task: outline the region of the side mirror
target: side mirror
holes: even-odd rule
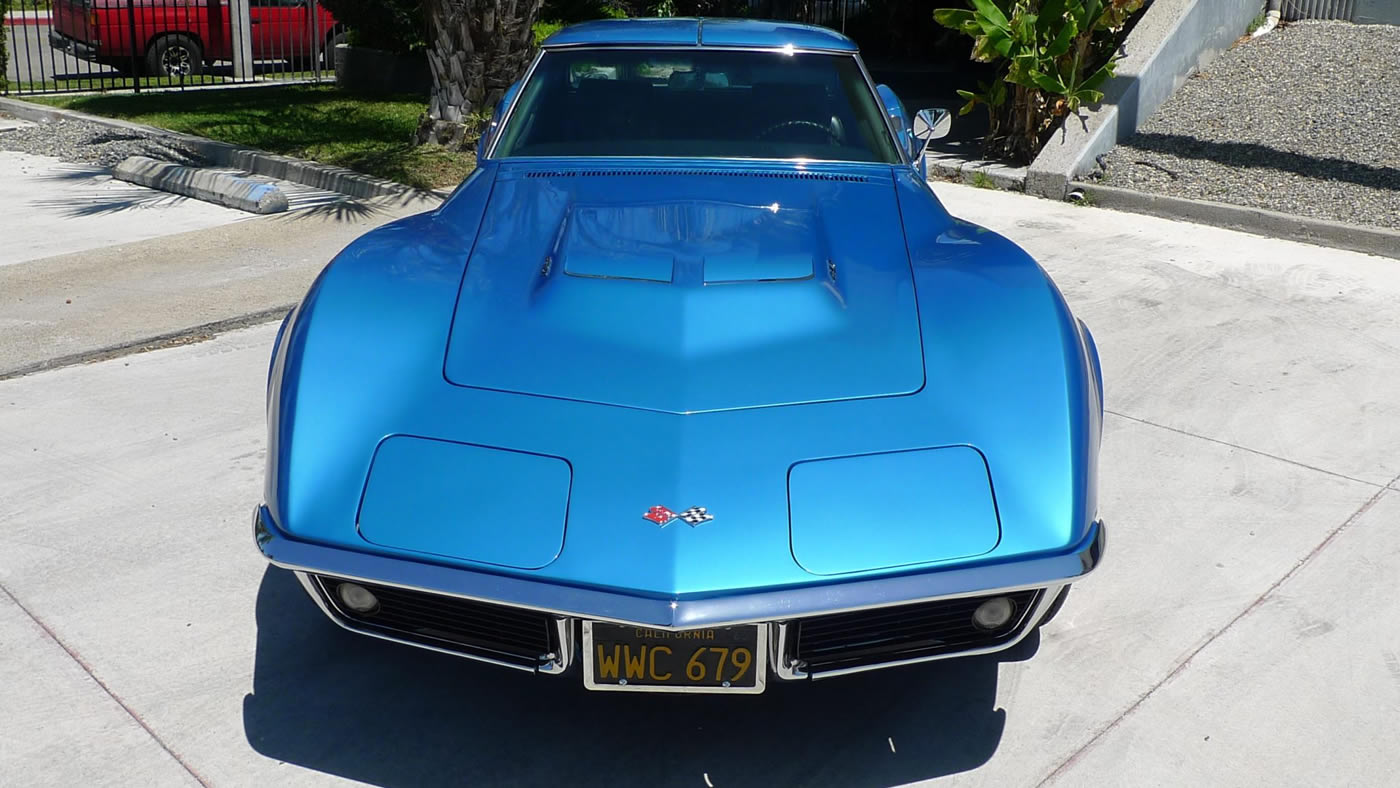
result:
[[[942,108],[928,108],[917,112],[914,119],[912,133],[915,139],[921,141],[920,150],[933,140],[944,138],[950,133],[952,118],[950,111]]]
[[[483,130],[479,138],[477,152],[478,160],[484,158],[486,151],[499,130],[500,124],[519,89],[521,83],[517,81],[508,87],[495,107],[492,114],[491,119]]]

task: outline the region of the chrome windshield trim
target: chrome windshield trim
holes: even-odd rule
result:
[[[578,50],[592,48],[605,50],[704,51],[737,51],[776,54],[812,54],[850,57],[855,60],[870,95],[884,123],[887,134],[897,153],[899,162],[845,162],[841,160],[804,160],[825,162],[846,163],[879,164],[886,166],[910,165],[910,159],[895,130],[892,121],[876,89],[876,84],[858,51],[804,47],[761,47],[689,45],[650,45],[640,44],[600,45],[594,41],[541,47],[520,80],[520,88],[505,115],[496,126],[497,130],[490,142],[485,158],[494,160],[496,149],[519,101],[544,56],[552,50]],[[553,157],[513,157],[502,161]],[[737,161],[742,159],[714,157],[715,161]],[[570,158],[586,159],[595,158],[623,158],[619,157],[594,157],[579,156]],[[690,160],[702,159],[706,157],[666,157]],[[777,161],[799,161],[797,158]]]
[[[534,57],[520,80],[520,89],[515,92],[514,97],[504,116],[498,124],[493,120],[497,130],[492,137],[485,158],[489,160],[495,158],[495,151],[504,133],[507,124],[510,120],[528,83],[544,56],[547,50],[541,47]]]
[[[292,538],[275,525],[265,507],[256,508],[253,518],[255,541],[265,557],[273,564],[293,571],[317,573],[573,617],[675,630],[770,622],[936,600],[1063,585],[1086,576],[1100,564],[1106,542],[1103,521],[1095,521],[1082,541],[1066,552],[1011,561],[938,569],[916,574],[804,586],[707,598],[655,597],[578,587],[317,545]]]
[[[664,43],[652,44],[637,42],[610,44],[601,42],[572,42],[541,46],[541,51],[593,49],[610,50],[691,51],[695,50],[756,52],[774,54],[813,54],[854,56],[858,55],[858,50],[850,48],[832,48],[805,46],[749,46],[734,44],[727,45]]]
[[[721,165],[732,164],[739,168],[756,164],[780,168],[809,164],[839,169],[830,165],[855,166],[881,170],[887,172],[892,168],[904,166],[904,162],[888,162],[841,159],[823,159],[807,157],[776,158],[760,157],[698,157],[692,156],[626,155],[587,156],[581,155],[559,155],[555,156],[512,156],[494,160],[502,164],[536,164],[553,161],[566,162],[570,166],[587,166],[591,169],[604,169],[607,162],[657,161],[663,166],[678,166],[676,162],[688,162],[687,168],[716,168]]]
[[[902,165],[911,166],[911,160],[904,144],[900,141],[899,136],[893,124],[893,120],[878,92],[876,83],[859,54],[854,54],[855,58],[866,83],[867,88],[875,102],[880,114],[883,118],[886,131],[893,143]]]

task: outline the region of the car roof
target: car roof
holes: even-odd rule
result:
[[[858,48],[851,39],[831,29],[803,24],[742,19],[700,18],[637,18],[596,20],[569,26],[548,37],[541,45],[545,48],[593,45],[597,46],[630,45],[778,48],[789,46],[799,49],[811,49],[856,52]]]

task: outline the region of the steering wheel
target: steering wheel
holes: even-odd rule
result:
[[[765,139],[774,132],[789,127],[806,127],[818,130],[835,144],[839,145],[843,142],[830,127],[817,122],[805,120],[790,120],[775,124],[763,130],[757,135],[757,139]]]

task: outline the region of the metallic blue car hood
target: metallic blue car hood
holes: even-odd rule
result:
[[[995,233],[951,219],[915,171],[885,165],[697,164],[703,175],[529,175],[488,160],[440,210],[389,224],[357,240],[328,266],[280,333],[271,371],[266,503],[272,520],[294,540],[484,572],[661,598],[706,597],[1068,553],[1087,538],[1095,511],[1100,399],[1092,345],[1047,276],[1026,253]],[[819,279],[703,285],[703,263],[671,283],[651,281],[653,247],[677,258],[720,259],[724,247],[740,251],[713,270],[782,273],[830,251],[843,306]],[[734,227],[761,219],[753,207],[776,203],[793,211],[789,225],[761,224],[777,255],[770,259],[721,242]],[[579,310],[676,308],[682,317],[593,324],[552,312],[554,298],[580,298]],[[462,351],[467,310],[493,309],[503,328],[471,324],[501,342],[498,360]],[[762,369],[809,345],[842,349],[786,383]],[[623,376],[629,383],[555,381],[510,365],[565,369],[575,378],[595,375],[566,358],[563,348],[596,355],[600,378]],[[680,360],[692,328],[728,365],[693,356],[718,383],[695,381]],[[564,396],[535,396],[476,385],[467,373],[510,374]],[[655,506],[709,508],[710,522],[661,526],[642,517]],[[737,326],[695,323],[685,298],[712,298]],[[744,293],[772,294],[787,322],[754,311],[739,319]],[[809,293],[829,332],[814,330],[786,293]],[[915,393],[757,407],[740,405],[906,390],[927,378]],[[603,357],[597,325],[632,327],[644,336],[606,339],[619,358]],[[870,385],[855,348],[870,347],[881,385]],[[520,240],[519,267],[506,266],[507,230]],[[591,276],[612,265],[644,276],[615,280]],[[714,226],[683,230],[668,224],[713,216]],[[898,314],[854,319],[872,302]],[[613,243],[626,245],[616,261],[595,253]],[[924,360],[912,375],[905,366],[919,346]],[[637,368],[656,363],[664,374],[650,380]],[[565,215],[594,211],[570,231]],[[637,163],[602,162],[595,169],[637,167]],[[905,334],[916,318],[921,342]],[[773,177],[726,174],[759,169]]]
[[[688,413],[913,393],[923,387],[924,373],[917,304],[890,174],[791,177],[792,173],[758,170],[584,169],[508,164],[497,175],[464,276],[445,361],[445,378],[458,385],[678,413]]]

